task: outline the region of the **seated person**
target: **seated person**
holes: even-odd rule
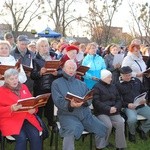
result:
[[[30,149],[35,150],[42,150],[42,139],[40,135],[39,134],[42,130],[42,129],[39,123],[34,114],[35,114],[37,110],[35,109],[31,109],[25,112],[22,111],[18,112],[16,111],[18,110],[22,107],[21,105],[17,105],[17,100],[25,98],[32,97],[32,96],[25,84],[20,84],[18,81],[18,71],[14,69],[9,69],[5,71],[4,76],[4,81],[5,79],[4,85],[0,87],[0,129],[2,133],[3,136],[10,136],[10,135],[14,137],[16,141],[15,150],[27,150],[27,138],[29,139],[30,147]]]
[[[100,148],[104,148],[107,147],[112,146],[112,145],[108,143],[109,137],[111,133],[112,127],[112,125],[115,129],[115,137],[116,149],[119,150],[123,150],[126,146],[126,142],[124,132],[124,121],[120,114],[120,112],[122,105],[121,99],[119,95],[118,91],[114,84],[111,84],[112,78],[112,73],[108,70],[102,70],[101,73],[101,80],[97,83],[94,85],[93,104],[95,114],[98,118],[100,120],[103,122],[104,122],[108,129],[106,139],[104,136],[101,140],[101,143]]]
[[[96,147],[99,148],[99,144],[100,138],[105,137],[107,129],[103,123],[94,116],[93,116],[89,107],[88,107],[91,103],[91,101],[83,103],[84,102],[76,102],[74,98],[72,101],[65,100],[65,96],[67,95],[67,92],[69,92],[79,96],[82,97],[88,92],[88,89],[84,82],[80,80],[75,78],[75,75],[77,67],[76,63],[72,60],[67,60],[64,65],[63,70],[63,76],[53,81],[52,86],[52,95],[54,103],[58,109],[58,117],[61,125],[60,134],[63,138],[63,150],[74,150],[74,139],[79,139],[84,129],[88,131],[96,134]]]
[[[141,139],[146,140],[147,138],[146,134],[150,129],[150,107],[144,104],[147,102],[144,99],[140,106],[137,106],[133,103],[135,98],[136,97],[142,93],[146,91],[145,90],[142,83],[138,78],[134,77],[132,77],[132,70],[129,66],[125,66],[120,69],[120,75],[121,73],[120,80],[116,85],[119,92],[122,97],[123,101],[124,111],[127,117],[127,123],[129,127],[129,141],[134,142],[136,141],[135,137],[137,118],[137,114],[139,114],[145,117],[146,119],[147,120],[143,121],[141,125],[138,129]]]

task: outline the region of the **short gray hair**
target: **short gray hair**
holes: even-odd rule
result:
[[[68,60],[64,63],[63,69],[64,68],[69,65],[72,66],[76,67],[75,68],[76,71],[77,69],[77,65],[75,61],[70,59]]]
[[[13,75],[18,75],[19,74],[18,70],[14,69],[15,68],[11,68],[7,70],[4,72],[4,79],[6,79]]]

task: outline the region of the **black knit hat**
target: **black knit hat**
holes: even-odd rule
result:
[[[121,74],[128,74],[132,72],[132,70],[129,66],[125,66],[121,68],[119,69],[121,70],[119,70]]]

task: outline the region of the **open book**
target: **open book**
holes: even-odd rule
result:
[[[120,64],[121,66],[124,56],[124,54],[116,54],[114,55],[113,64],[112,62],[113,66],[114,66],[118,64]]]
[[[146,101],[146,98],[147,92],[145,92],[141,94],[136,97],[135,98],[133,104],[135,104],[137,106],[141,105],[142,100],[143,101]]]
[[[33,68],[30,67],[26,65],[22,65],[25,72],[26,73],[28,74],[29,72],[30,74]]]
[[[85,66],[79,66],[76,71],[76,74],[80,76],[84,76],[85,74],[89,69],[89,67]]]
[[[46,74],[49,73],[51,73],[55,71],[60,67],[61,63],[61,61],[59,60],[50,60],[52,61],[47,61],[45,62],[45,66],[43,67],[45,67],[47,71],[46,70]]]
[[[39,107],[45,106],[45,105],[47,102],[49,98],[51,93],[45,93],[47,94],[42,94],[35,97],[31,97],[23,99],[18,100],[17,104],[20,105],[21,103],[22,107],[22,108],[17,111],[29,111],[27,110]]]
[[[11,68],[18,69],[19,69],[20,65],[19,63],[18,65],[18,61],[15,66],[5,65],[0,65],[0,73],[3,77],[5,71]]]
[[[93,98],[93,94],[94,90],[89,90],[91,91],[88,91],[86,95],[83,97],[78,96],[69,92],[67,92],[67,94],[65,98],[65,99],[70,101],[75,100],[77,102],[85,102],[92,99]]]

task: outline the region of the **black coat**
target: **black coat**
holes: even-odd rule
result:
[[[141,81],[137,78],[132,77],[130,81],[129,82],[125,82],[124,80],[124,82],[121,80],[117,82],[116,86],[123,100],[123,105],[124,107],[128,107],[129,102],[130,103],[133,103],[135,97],[139,95],[144,92],[145,92],[145,89]]]
[[[34,81],[33,89],[34,93],[35,96],[41,94],[42,94],[46,92],[51,92],[51,85],[54,80],[56,77],[51,74],[41,75],[40,76],[40,71],[43,66],[44,68],[45,62],[45,61],[38,53],[35,58],[33,60],[33,69],[30,76]]]
[[[95,115],[105,114],[110,116],[111,115],[119,114],[120,110],[121,110],[122,104],[119,94],[114,84],[108,84],[100,80],[98,83],[96,83],[94,87],[93,102],[94,111]],[[113,107],[113,106],[117,108],[117,112],[112,114],[110,112],[110,108]]]

